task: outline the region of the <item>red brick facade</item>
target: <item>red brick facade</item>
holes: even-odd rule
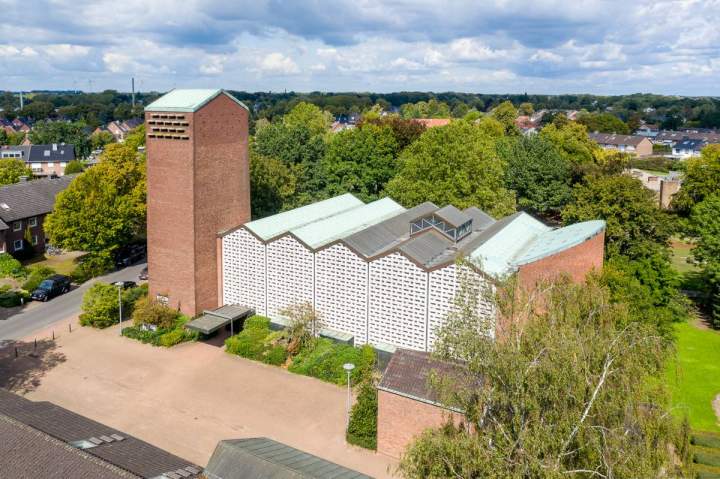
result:
[[[148,208],[147,212],[148,234],[148,263],[151,297],[166,296],[171,307],[179,307],[183,313],[194,316],[206,309],[214,309],[221,305],[218,295],[218,267],[216,241],[217,233],[250,220],[250,196],[248,154],[248,110],[224,94],[220,94],[193,113],[167,113],[184,118],[187,139],[158,138],[153,136],[149,122],[157,118],[159,112],[146,112],[148,169]]]
[[[32,255],[27,249],[31,248],[34,253],[40,253],[45,251],[45,234],[43,228],[45,214],[33,217],[12,221],[8,224],[9,229],[0,232],[0,252],[5,252],[17,256]],[[30,231],[31,240],[36,244],[28,244],[24,239],[28,228]],[[32,221],[36,224],[34,226],[30,225]],[[20,228],[16,230],[18,223]],[[22,247],[18,250],[16,246]]]
[[[425,430],[431,428],[437,428],[445,424],[451,418],[456,424],[462,420],[462,415],[440,407],[379,389],[378,394],[377,443],[377,451],[392,457],[399,458],[407,446],[414,438]]]
[[[518,273],[520,286],[527,288],[533,288],[540,280],[551,280],[566,274],[575,282],[582,282],[587,274],[594,269],[599,271],[603,266],[604,246],[604,232],[602,232],[582,243],[550,256],[541,259],[537,261],[520,266]]]

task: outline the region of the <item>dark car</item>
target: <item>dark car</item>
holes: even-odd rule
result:
[[[140,272],[138,278],[140,280],[148,280],[149,276],[148,275],[148,268],[146,265]]]
[[[138,262],[146,257],[146,244],[134,244],[123,247],[115,253],[115,264],[118,269],[129,266]]]
[[[65,293],[70,290],[71,283],[69,277],[62,275],[53,275],[42,281],[38,287],[32,292],[31,297],[33,300],[42,301],[47,301],[54,297]]]
[[[128,289],[133,288],[137,286],[137,283],[134,281],[121,281],[122,285],[122,289]],[[116,283],[115,283],[116,285],[118,284]]]

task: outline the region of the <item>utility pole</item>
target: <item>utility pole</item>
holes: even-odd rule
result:
[[[133,76],[131,80],[132,88],[132,107],[134,111],[135,103],[135,85],[134,78]]]
[[[20,91],[19,96],[20,106],[20,110],[24,109],[24,102],[23,93],[24,92]]]

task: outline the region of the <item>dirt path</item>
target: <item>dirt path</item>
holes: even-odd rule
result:
[[[718,420],[718,423],[720,423],[720,394],[718,394],[713,401],[713,408],[715,412],[715,414]]]

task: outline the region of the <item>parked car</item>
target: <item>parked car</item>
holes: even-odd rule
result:
[[[138,278],[140,280],[148,280],[149,276],[148,275],[148,268],[146,265],[140,272]]]
[[[146,244],[132,244],[119,249],[115,254],[115,264],[118,269],[129,266],[136,263],[146,257]]]
[[[122,289],[128,289],[133,288],[137,286],[137,283],[134,281],[121,281],[122,285]]]
[[[70,290],[71,283],[69,277],[57,274],[49,277],[41,282],[37,289],[34,290],[31,295],[31,299],[39,301],[48,301],[54,297],[65,293]]]

